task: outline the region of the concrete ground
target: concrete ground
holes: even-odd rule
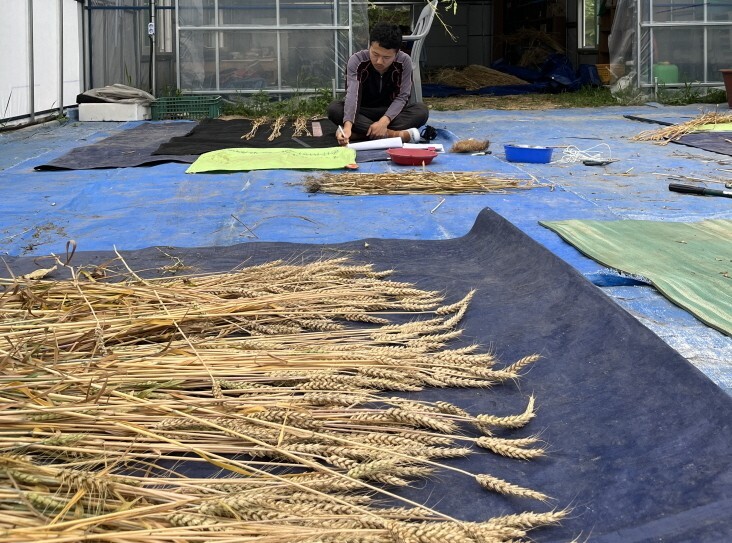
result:
[[[711,106],[646,106],[591,109],[433,112],[429,124],[441,129],[447,145],[456,139],[474,138],[490,140],[492,153],[484,156],[440,155],[429,168],[446,171],[484,171],[538,178],[539,187],[505,194],[462,195],[340,196],[307,193],[301,185],[308,172],[274,171],[185,175],[186,165],[173,163],[141,168],[42,172],[32,169],[73,149],[127,129],[136,123],[50,123],[0,134],[0,190],[3,212],[0,216],[0,255],[27,256],[63,252],[68,239],[75,240],[80,250],[136,249],[151,246],[218,246],[260,241],[330,243],[373,237],[423,239],[442,239],[465,235],[481,208],[492,208],[570,264],[707,375],[717,385],[732,395],[732,339],[710,328],[659,295],[653,287],[625,279],[585,257],[537,222],[541,220],[579,219],[689,221],[732,218],[732,202],[725,198],[692,196],[668,192],[669,175],[720,181],[730,176],[732,157],[674,144],[664,146],[629,140],[640,131],[660,127],[624,118],[627,114],[675,122],[692,119]],[[505,162],[503,148],[505,143],[556,146],[551,164],[518,164]],[[586,166],[575,160],[581,150],[619,160],[606,166]],[[401,168],[385,161],[361,164],[361,172],[379,172]]]

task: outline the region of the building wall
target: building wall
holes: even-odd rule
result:
[[[549,0],[527,3],[526,9],[520,10],[520,2],[504,0],[459,0],[457,13],[445,13],[441,8],[440,15],[456,39],[452,39],[443,25],[436,19],[425,43],[425,55],[423,59],[427,68],[434,68],[450,66],[458,67],[473,64],[488,66],[494,61],[504,56],[502,34],[512,32],[516,26],[532,26],[549,31],[554,30],[558,33],[557,38],[566,45],[567,56],[576,67],[581,62],[595,63],[596,51],[579,52],[577,30],[578,0]],[[543,17],[524,21],[519,19],[528,11],[543,12]],[[548,4],[553,4],[553,8],[547,8]]]
[[[59,21],[60,13],[58,0],[33,0],[33,51],[34,97],[30,92],[30,72],[28,0],[3,1],[3,16],[0,20],[0,116],[0,122],[7,125],[9,119],[29,117],[33,113],[41,112],[76,103],[75,97],[81,90],[81,59],[82,49],[80,27],[80,4],[75,0],[62,0],[63,18],[63,104],[59,104],[61,91],[59,81]]]
[[[432,28],[425,42],[425,66],[431,68],[453,66],[466,66],[472,64],[489,65],[491,61],[493,34],[493,2],[476,0],[458,0],[458,10],[454,13],[440,9],[439,15],[445,23],[444,25],[436,18],[433,23]]]

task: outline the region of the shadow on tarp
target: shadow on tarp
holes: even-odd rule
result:
[[[454,347],[478,342],[493,351],[507,365],[528,354],[539,353],[543,356],[517,384],[504,384],[491,389],[429,389],[414,395],[421,399],[450,401],[474,413],[505,415],[522,412],[531,393],[536,396],[537,416],[527,427],[509,437],[540,435],[549,451],[546,457],[530,461],[505,459],[479,449],[469,457],[447,463],[474,473],[487,473],[543,492],[556,499],[548,504],[496,495],[481,489],[471,477],[444,470],[400,493],[458,518],[475,521],[502,514],[572,507],[572,514],[561,525],[532,533],[537,541],[565,542],[577,536],[601,543],[650,541],[707,543],[732,540],[732,399],[677,353],[573,269],[494,212],[483,209],[470,232],[461,238],[435,241],[371,239],[332,245],[312,245],[256,242],[226,247],[147,249],[122,253],[132,270],[159,270],[175,257],[199,272],[228,271],[243,263],[254,264],[276,259],[292,261],[348,256],[357,262],[373,262],[377,269],[395,269],[395,279],[414,282],[419,288],[444,290],[449,304],[473,288],[478,290],[464,321],[464,334]],[[28,258],[9,258],[9,269],[18,275],[49,263]],[[114,255],[107,253],[76,253],[73,264],[101,264]]]

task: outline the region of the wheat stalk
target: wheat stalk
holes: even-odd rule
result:
[[[294,132],[293,133],[293,137],[304,136],[302,135],[308,136],[312,136],[311,132],[308,130],[307,126],[308,118],[300,116],[295,119],[293,123]]]
[[[269,142],[273,141],[281,135],[281,130],[286,124],[287,120],[287,116],[280,115],[273,121],[271,129],[271,133],[267,139]]]
[[[652,141],[664,145],[677,140],[684,135],[697,131],[704,125],[712,125],[717,124],[732,123],[732,113],[722,113],[716,112],[704,112],[696,118],[686,122],[657,129],[644,131],[631,138],[631,141]]]
[[[321,192],[345,195],[380,194],[401,194],[424,193],[438,194],[504,192],[515,189],[528,189],[535,186],[536,179],[502,177],[490,172],[440,172],[429,170],[403,170],[395,173],[322,173],[316,176],[307,176],[304,182],[307,192]]]
[[[252,122],[252,127],[249,132],[240,137],[242,139],[249,140],[253,138],[256,134],[259,128],[265,124],[269,122],[269,118],[265,116],[256,118]]]
[[[166,540],[207,541],[390,541],[395,533],[421,537],[512,538],[529,528],[520,524],[468,524],[394,495],[387,487],[405,485],[438,469],[473,478],[488,489],[507,488],[490,479],[435,460],[469,455],[473,450],[456,443],[462,440],[525,459],[536,453],[529,438],[506,440],[461,436],[464,426],[516,428],[533,418],[533,397],[522,415],[476,417],[448,402],[422,402],[380,394],[385,390],[415,390],[428,386],[489,386],[515,377],[535,356],[496,370],[496,357],[474,345],[458,349],[446,347],[461,332],[456,327],[468,309],[473,292],[458,302],[443,304],[443,294],[387,278],[389,273],[337,259],[300,264],[273,262],[220,274],[191,274],[173,278],[142,278],[138,272],[119,282],[85,281],[77,269],[70,280],[0,279],[0,347],[4,372],[0,377],[0,503],[13,505],[0,513],[4,541],[108,541],[118,543],[152,543]],[[189,477],[178,471],[178,462],[223,474],[223,478]],[[387,508],[362,493],[403,502],[405,508]],[[521,488],[524,496],[545,499],[545,495]],[[558,521],[557,516],[535,521],[537,527]],[[415,320],[394,323],[410,313]]]

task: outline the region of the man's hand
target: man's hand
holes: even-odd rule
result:
[[[336,132],[336,138],[339,145],[344,146],[348,145],[351,135],[351,124],[343,127],[339,126]]]
[[[383,138],[387,136],[387,128],[391,120],[387,117],[382,117],[380,120],[372,124],[369,128],[367,132],[367,136],[371,139],[376,139]]]

